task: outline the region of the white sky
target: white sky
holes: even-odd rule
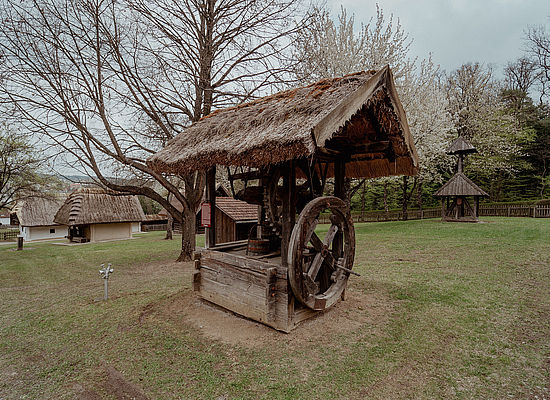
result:
[[[492,64],[499,75],[508,61],[513,61],[522,55],[524,44],[524,31],[531,25],[545,25],[550,30],[550,0],[327,0],[327,5],[336,17],[341,5],[345,7],[349,14],[355,14],[357,24],[369,22],[370,18],[376,15],[377,2],[388,19],[391,13],[400,20],[402,26],[413,40],[410,55],[425,59],[431,51],[435,63],[440,64],[443,70],[452,71],[464,63],[478,61],[485,64]]]

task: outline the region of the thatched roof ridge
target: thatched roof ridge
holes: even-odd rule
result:
[[[403,174],[414,175],[418,165],[417,156],[402,107],[397,95],[389,66],[375,73],[371,71],[356,73],[339,78],[325,79],[314,84],[282,92],[234,107],[216,111],[191,126],[169,142],[167,146],[149,159],[148,163],[156,172],[185,173],[197,170],[205,170],[215,165],[238,165],[259,167],[310,156],[325,145],[332,137],[340,132],[356,114],[374,115],[386,136],[384,140],[392,142],[391,157],[379,156],[372,160],[361,160],[354,170],[354,176],[376,176]]]
[[[434,194],[434,196],[481,196],[488,197],[489,195],[472,181],[464,174],[459,172],[457,173],[446,183],[438,190]]]
[[[477,153],[477,149],[465,138],[463,136],[459,136],[451,145],[445,153],[451,155],[463,153]]]
[[[143,221],[145,218],[142,208],[137,197],[129,195],[117,195],[101,189],[83,188],[85,189],[79,189],[70,194],[55,216],[55,221],[62,224],[71,226],[101,223],[130,222],[136,222]]]
[[[14,211],[21,226],[35,227],[40,226],[49,226],[58,225],[59,223],[54,222],[54,216],[65,200],[65,197],[61,196],[57,196],[52,198],[46,198],[36,197],[28,198],[16,204],[13,211]]]

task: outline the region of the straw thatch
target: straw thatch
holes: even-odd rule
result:
[[[191,126],[169,142],[167,146],[148,160],[148,164],[158,172],[183,173],[207,169],[216,165],[235,165],[259,167],[318,154],[328,157],[338,154],[347,157],[346,176],[369,177],[404,174],[413,175],[417,172],[418,160],[403,109],[397,95],[390,69],[386,67],[375,73],[371,71],[352,74],[341,78],[327,79],[308,86],[286,91],[235,107],[217,111]],[[369,149],[370,144],[378,145]]]
[[[64,197],[44,198],[35,197],[31,198],[28,198],[17,203],[13,211],[16,215],[20,225],[30,227],[61,225],[64,224],[54,222],[54,217],[66,198]]]
[[[55,216],[54,220],[58,223],[70,226],[103,223],[134,222],[143,221],[145,217],[137,196],[120,195],[116,195],[108,193],[100,189],[92,189],[86,188],[77,190],[70,195],[61,207]]]
[[[434,196],[481,196],[488,197],[489,195],[484,191],[480,188],[472,181],[466,176],[462,172],[457,173],[446,183],[438,190],[434,194]]]
[[[463,154],[472,153],[477,153],[477,150],[468,140],[461,136],[459,136],[451,145],[449,148],[446,152],[446,154],[453,155],[463,153]]]

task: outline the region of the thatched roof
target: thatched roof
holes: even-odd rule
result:
[[[434,194],[434,196],[490,196],[480,188],[464,174],[459,172],[457,173],[446,183],[438,190]]]
[[[215,201],[216,203],[216,207],[224,213],[233,220],[237,222],[252,221],[256,221],[258,217],[258,206],[250,204],[240,200],[235,199],[231,197],[217,197]]]
[[[65,202],[65,197],[43,198],[34,197],[32,198],[28,198],[17,203],[13,210],[16,215],[20,225],[29,227],[61,225],[64,224],[54,222],[54,217],[61,206]]]
[[[447,148],[446,154],[452,155],[461,153],[465,154],[466,153],[476,153],[477,149],[466,139],[462,136],[459,136],[451,145],[448,149]]]
[[[101,223],[130,222],[136,222],[144,220],[144,213],[137,197],[136,196],[120,195],[111,194],[99,189],[94,189],[78,189],[69,196],[57,213],[54,220],[58,223],[71,226]]]
[[[205,170],[215,165],[235,165],[259,167],[318,154],[328,159],[341,156],[347,157],[346,176],[370,177],[405,174],[410,176],[417,172],[418,160],[403,109],[398,97],[389,66],[377,71],[361,72],[338,78],[322,80],[314,84],[286,91],[235,107],[216,111],[191,126],[169,142],[167,146],[149,159],[148,164],[158,172],[185,173],[197,170]]]

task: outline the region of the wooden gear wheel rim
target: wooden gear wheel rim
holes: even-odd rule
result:
[[[330,307],[337,302],[346,287],[350,272],[353,266],[355,251],[355,236],[352,218],[348,208],[344,201],[336,197],[327,196],[317,198],[308,203],[301,213],[291,235],[287,258],[289,279],[294,294],[301,303],[314,310],[322,310]],[[314,231],[318,223],[319,213],[329,209],[331,224],[323,241],[320,239]],[[336,255],[337,249],[330,249],[338,235],[342,243],[340,253]]]

